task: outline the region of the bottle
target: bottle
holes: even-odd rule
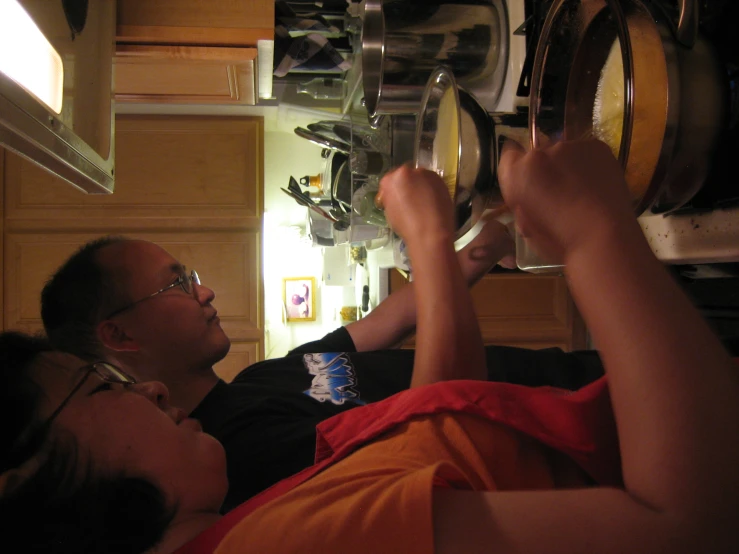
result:
[[[344,83],[342,79],[324,78],[315,78],[310,81],[298,85],[297,89],[298,93],[307,94],[314,99],[321,100],[341,99],[343,95]]]
[[[364,314],[365,313],[369,311],[369,286],[364,284],[363,289],[362,297],[361,310]]]

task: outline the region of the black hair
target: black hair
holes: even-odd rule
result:
[[[70,433],[50,433],[50,427],[38,420],[37,410],[43,390],[29,377],[29,370],[41,354],[53,350],[47,340],[14,332],[0,333],[0,418],[4,423],[0,428],[0,480],[0,520],[0,532],[6,545],[22,545],[22,551],[57,554],[89,553],[125,554],[145,552],[157,544],[173,519],[176,508],[168,505],[162,492],[148,480],[108,472],[83,459],[84,445],[78,444]]]
[[[103,348],[96,334],[96,326],[109,313],[130,301],[122,290],[120,281],[112,271],[99,264],[98,255],[100,250],[110,245],[129,240],[119,236],[106,236],[86,243],[69,258],[46,283],[41,293],[41,314],[45,331],[54,348],[66,351],[88,360],[104,358]]]

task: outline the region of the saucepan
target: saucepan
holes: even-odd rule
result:
[[[653,0],[647,4],[639,0],[555,0],[547,15],[535,55],[529,113],[532,148],[561,140],[595,136],[608,144],[624,168],[636,215],[646,213],[668,213],[679,208],[691,199],[704,183],[725,124],[728,101],[728,86],[717,57],[709,44],[698,32],[698,0],[679,0],[679,18],[674,22],[660,0]],[[562,271],[562,267],[542,261],[523,238],[517,236],[517,261],[520,268],[534,272]]]
[[[556,140],[595,136],[608,143],[624,167],[637,215],[649,210],[655,213],[665,213],[675,210],[691,199],[704,182],[724,124],[729,88],[717,57],[709,44],[698,32],[698,0],[679,0],[679,19],[673,22],[659,0],[653,0],[647,4],[639,0],[555,0],[549,10],[535,56],[529,112],[533,147]]]
[[[437,65],[445,64],[454,68],[456,77],[465,83],[479,82],[498,70],[501,75],[492,94],[499,95],[503,82],[502,75],[507,64],[507,17],[503,0],[484,2],[477,0],[365,0],[361,41],[361,52],[365,106],[371,119],[379,114],[404,114],[417,113],[427,80]]]

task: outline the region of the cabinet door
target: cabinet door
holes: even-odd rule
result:
[[[222,327],[234,344],[228,357],[232,358],[221,363],[233,373],[235,367],[244,361],[254,362],[262,358],[263,338],[260,250],[261,234],[257,232],[139,232],[127,230],[125,236],[150,241],[160,245],[189,268],[196,268],[204,284],[217,293],[213,304],[219,312]],[[5,307],[4,320],[5,328],[34,333],[42,330],[39,301],[41,290],[48,277],[81,245],[99,236],[99,232],[81,232],[62,228],[53,233],[8,233],[5,240],[7,253],[4,275],[8,301]]]
[[[532,348],[559,347],[566,351],[586,348],[587,339],[583,321],[572,300],[564,277],[515,273],[517,274],[488,274],[472,288],[471,293],[485,343]]]
[[[256,105],[257,100],[257,48],[229,48],[166,46],[137,46],[119,45],[116,50],[115,62],[115,97],[117,102],[137,102],[206,104],[210,103],[225,104]]]
[[[220,0],[216,1],[194,0],[117,0],[117,42],[182,45],[207,45],[256,46],[258,39],[274,39],[274,0]]]
[[[89,240],[109,233],[156,242],[188,266],[197,269],[204,282],[216,292],[215,304],[225,331],[234,343],[230,355],[219,365],[228,377],[240,363],[258,361],[264,357],[261,233],[263,208],[263,123],[261,118],[222,118],[131,116],[117,118],[117,191],[111,195],[86,195],[16,155],[8,153],[5,168],[4,252],[3,273],[5,298],[13,299],[3,306],[3,326],[33,332],[41,329],[39,295],[45,281],[74,250]]]
[[[567,351],[587,348],[586,329],[570,295],[564,278],[559,276],[549,276],[520,273],[501,274],[488,274],[470,290],[472,296],[484,343],[535,349],[557,347]],[[390,293],[408,282],[396,271],[392,271],[390,278]],[[403,347],[413,347],[416,341],[412,338],[405,342]]]
[[[113,195],[86,195],[18,156],[10,155],[6,166],[7,181],[5,218],[10,230],[38,230],[77,226],[102,230],[145,229],[246,229],[261,230],[263,207],[264,156],[263,121],[261,117],[145,116],[119,116],[116,120],[116,183]]]

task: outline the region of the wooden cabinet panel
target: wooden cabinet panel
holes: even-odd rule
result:
[[[125,236],[156,242],[189,268],[196,268],[204,284],[216,292],[214,305],[219,312],[223,329],[233,341],[254,341],[257,356],[262,355],[261,346],[263,334],[262,291],[260,256],[261,235],[257,232],[225,233],[172,233],[144,233],[130,232]],[[5,307],[4,327],[34,332],[42,329],[39,301],[41,291],[46,280],[75,250],[88,241],[98,237],[98,233],[72,233],[60,230],[55,233],[7,233],[5,238],[6,260],[4,271],[6,297],[10,300]]]
[[[231,348],[228,355],[220,362],[214,366],[214,370],[219,377],[229,382],[240,372],[245,368],[262,359],[264,357],[259,354],[260,344],[251,342],[232,342]]]
[[[3,219],[2,296],[12,300],[3,305],[3,327],[35,332],[41,330],[39,298],[44,283],[66,258],[87,241],[111,233],[155,242],[200,274],[204,284],[216,292],[215,306],[219,311],[222,327],[235,344],[223,367],[243,367],[264,357],[262,256],[263,172],[263,119],[245,118],[128,116],[117,119],[117,185],[113,195],[86,195],[14,154],[7,152],[4,170],[0,168],[5,183]]]
[[[274,39],[274,0],[220,0],[216,2],[209,0],[117,0],[117,41],[122,42],[165,42],[171,44],[205,44],[256,45],[256,39]]]
[[[547,341],[565,342],[571,350],[574,305],[569,296],[564,278],[555,276],[518,275],[488,275],[475,285],[471,291],[483,337],[488,342],[500,344],[511,344],[525,337],[526,341],[536,342]]]
[[[115,96],[117,102],[147,102],[200,104],[207,103],[253,105],[257,103],[257,48],[219,48],[164,46],[119,46],[116,51],[115,61]]]
[[[559,276],[534,275],[522,273],[488,274],[472,288],[471,293],[475,307],[484,343],[537,349],[551,347],[559,347],[566,351],[587,348],[586,329],[570,295],[564,278]],[[407,282],[398,272],[392,271],[390,282],[391,293]],[[410,339],[405,346],[414,345],[414,340]]]
[[[4,305],[4,329],[14,329],[32,333],[43,330],[40,314],[40,294],[44,284],[57,268],[83,243],[97,237],[97,233],[77,235],[58,234],[52,235],[20,234],[6,233],[4,242],[6,255],[4,261],[3,273],[4,279],[4,294],[10,301]]]
[[[9,156],[6,171],[8,181],[16,184],[7,191],[6,219],[10,227],[55,228],[62,219],[71,227],[97,227],[114,232],[130,227],[145,228],[190,227],[225,229],[260,229],[263,209],[263,119],[253,117],[247,118],[124,116],[117,118],[117,148],[116,187],[113,195],[85,195],[17,156]]]
[[[191,103],[245,104],[257,104],[257,46],[259,40],[274,40],[275,0],[217,0],[117,0],[116,58],[116,100],[126,102],[131,101]],[[272,60],[265,61],[271,66]]]

